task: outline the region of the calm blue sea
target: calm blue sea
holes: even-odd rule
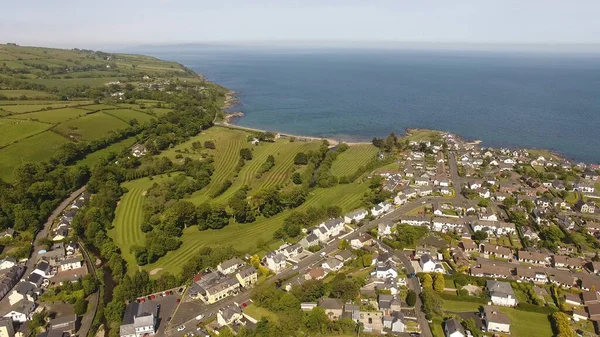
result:
[[[506,52],[408,51],[392,50],[349,50],[345,49],[319,50],[277,50],[194,46],[190,47],[161,47],[143,48],[142,52],[161,58],[180,62],[208,78],[238,92],[239,105],[232,110],[244,112],[245,116],[235,122],[240,125],[290,133],[350,140],[370,141],[374,136],[385,136],[391,132],[402,133],[408,128],[426,128],[450,131],[469,139],[479,139],[489,146],[516,146],[552,149],[570,158],[594,163],[600,161],[600,57],[589,55],[552,54]]]

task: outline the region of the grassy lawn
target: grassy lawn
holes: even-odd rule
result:
[[[49,124],[31,121],[2,118],[0,121],[0,133],[2,136],[0,139],[0,147],[8,145],[19,140],[36,134],[45,131],[52,126]]]
[[[26,97],[29,99],[49,99],[56,98],[51,94],[46,92],[33,90],[2,90],[1,94],[8,98],[18,98],[22,96]]]
[[[67,139],[51,131],[46,131],[36,135],[22,140],[16,143],[8,145],[0,150],[0,156],[3,160],[0,160],[0,178],[8,181],[12,181],[12,176],[14,168],[18,165],[28,162],[38,162],[47,160],[52,156],[59,146],[68,142]]]
[[[275,313],[265,308],[252,304],[243,309],[243,312],[256,319],[259,320],[263,317],[265,317],[269,319],[269,321],[277,322],[280,318]]]
[[[424,205],[419,207],[418,207],[411,210],[405,213],[405,215],[410,216],[415,216],[424,215],[425,213],[426,206]]]
[[[434,130],[418,129],[411,129],[413,130],[409,130],[408,134],[402,139],[406,139],[410,141],[430,141],[434,140],[438,137],[440,133],[439,132]]]
[[[88,103],[90,103],[86,101],[82,102],[68,102],[56,101],[56,103],[38,104],[29,104],[7,105],[1,105],[0,109],[5,111],[9,113],[19,114],[23,113],[39,111],[43,109],[51,108],[52,109],[56,109],[63,108],[71,106],[75,106]],[[27,100],[22,102],[28,102]]]
[[[332,166],[331,171],[332,174],[338,177],[352,175],[361,166],[365,165],[377,154],[378,150],[375,146],[370,144],[366,145],[360,145],[352,146],[337,157]]]
[[[553,332],[551,326],[548,315],[530,312],[508,308],[501,307],[500,311],[508,315],[510,319],[511,323],[510,331],[513,336],[552,336]]]
[[[475,312],[479,311],[479,306],[480,308],[481,304],[472,302],[462,301],[444,300],[443,307],[445,311],[452,312]]]
[[[440,317],[435,317],[432,319],[432,323],[429,324],[431,331],[434,337],[445,337],[445,335],[443,327],[443,319]]]

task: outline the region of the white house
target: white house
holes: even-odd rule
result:
[[[344,228],[344,220],[341,218],[334,218],[336,219],[331,219],[319,225],[320,228],[324,228],[329,237],[338,236]]]
[[[343,266],[343,262],[340,261],[340,260],[333,258],[329,258],[324,262],[322,264],[322,268],[332,271],[336,271],[340,270]]]
[[[387,236],[392,234],[392,225],[389,223],[381,223],[379,224],[378,225],[378,236],[382,237],[383,236]]]
[[[415,185],[420,186],[429,186],[430,182],[431,181],[427,178],[422,177],[418,177],[413,181],[415,181]]]
[[[430,255],[426,254],[425,254],[420,257],[419,261],[421,268],[423,272],[432,272],[435,270],[436,264],[433,260]]]
[[[60,271],[64,271],[81,268],[82,266],[82,261],[78,258],[69,258],[62,261],[60,261]]]
[[[361,208],[349,213],[348,213],[344,215],[344,222],[348,224],[352,222],[353,221],[358,222],[362,220],[368,215],[368,211],[362,208]]]
[[[284,255],[280,253],[274,252],[276,251],[272,251],[267,253],[264,259],[266,266],[271,270],[276,273],[278,273],[285,269],[286,265],[286,259]]]
[[[485,329],[487,332],[491,332],[510,333],[510,321],[509,317],[505,314],[500,312],[497,307],[491,306],[484,306],[484,315]]]
[[[225,275],[234,273],[236,270],[245,265],[245,264],[241,259],[237,258],[233,258],[222,262],[217,266],[217,270],[223,274],[225,274]]]
[[[394,204],[399,205],[401,205],[406,203],[408,199],[407,195],[402,192],[400,192],[395,196],[394,200]]]
[[[156,334],[158,315],[158,306],[151,302],[142,302],[144,303],[131,302],[126,307],[122,323],[119,333],[121,337],[142,337]]]
[[[490,295],[492,303],[496,305],[507,306],[516,306],[518,302],[515,295],[510,283],[506,282],[502,282],[494,280],[487,280],[486,283],[486,287]]]
[[[496,215],[496,214],[491,211],[487,212],[489,211],[484,207],[483,207],[481,208],[480,209],[478,215],[479,220],[486,221],[497,221],[498,219]]]
[[[17,260],[11,257],[5,257],[5,258],[0,260],[0,270],[8,269],[11,268],[17,264]]]
[[[446,233],[455,230],[461,230],[463,226],[463,220],[455,218],[441,217],[434,217],[432,220],[432,225],[431,229],[434,231]]]
[[[450,318],[444,322],[444,332],[446,337],[465,337],[465,332],[462,326],[458,321],[456,318]]]
[[[364,233],[360,233],[358,237],[351,240],[350,244],[353,249],[359,249],[365,246],[366,245],[370,245],[372,242],[372,237],[368,234]]]
[[[374,273],[377,278],[391,278],[395,279],[398,277],[398,273],[396,270],[394,265],[391,262],[381,263],[382,262],[378,263],[376,269]]]
[[[10,318],[14,321],[21,323],[23,323],[31,319],[31,317],[35,308],[35,303],[27,300],[23,299],[13,305],[10,309],[11,310],[2,317]]]
[[[32,274],[37,274],[45,278],[48,278],[54,276],[52,272],[52,268],[48,262],[44,260],[40,260],[33,271],[32,270]]]
[[[371,208],[371,214],[374,216],[379,216],[383,214],[391,209],[391,205],[390,203],[386,201],[387,202],[382,202]]]

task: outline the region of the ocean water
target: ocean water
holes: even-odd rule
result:
[[[323,49],[279,49],[195,47],[148,47],[137,51],[181,63],[212,80],[238,93],[239,104],[231,110],[244,112],[245,116],[234,122],[240,125],[295,134],[333,138],[348,141],[366,141],[395,132],[400,135],[408,128],[425,128],[443,130],[459,134],[465,138],[482,140],[484,145],[551,149],[575,160],[597,163],[600,159],[600,57],[595,55],[551,54],[507,52],[480,52]]]

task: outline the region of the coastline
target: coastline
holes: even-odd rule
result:
[[[248,127],[234,124],[234,121],[245,116],[243,112],[226,112],[231,109],[239,103],[237,96],[237,92],[233,90],[229,90],[225,96],[224,106],[221,111],[225,114],[221,122],[214,121],[214,125],[234,129],[256,132],[270,132],[285,137],[289,138],[293,137],[297,139],[315,141],[327,140],[332,148],[341,143],[351,146],[368,145],[373,142],[361,141],[345,141],[329,137],[320,137],[299,135],[281,132],[274,130],[267,130],[260,128]],[[405,132],[397,137],[400,138],[405,138],[419,132],[435,132],[441,134],[448,133],[452,134],[468,144],[479,146],[488,147],[483,145],[483,141],[478,139],[472,140],[467,140],[461,135],[447,131],[423,128],[405,128]],[[533,148],[514,146],[508,146],[509,149],[520,149],[532,152],[539,152],[548,154],[558,159],[567,160],[574,162],[575,161],[565,156],[558,151],[545,148]]]

